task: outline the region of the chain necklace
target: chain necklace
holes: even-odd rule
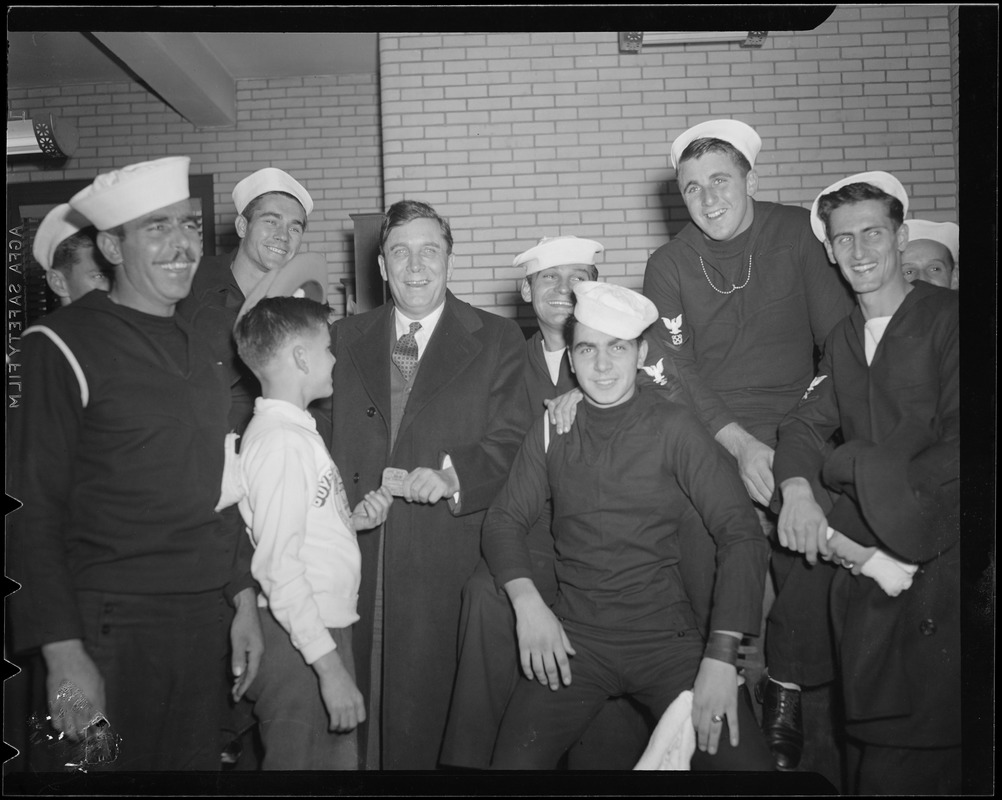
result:
[[[706,270],[702,257],[698,256],[701,267],[705,278],[710,287],[716,292],[723,295],[728,295],[747,286],[751,276],[752,270],[752,256],[750,253],[748,264],[748,273],[745,282],[739,286],[734,284],[730,290],[725,291],[717,288],[711,280]]]

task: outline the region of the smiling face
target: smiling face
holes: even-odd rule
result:
[[[238,254],[262,276],[270,271],[279,269],[289,262],[299,250],[305,229],[306,213],[301,204],[292,197],[276,193],[271,193],[255,199],[249,220],[241,214],[236,217],[236,230],[241,239]]]
[[[454,259],[439,223],[431,218],[417,218],[389,230],[378,259],[382,276],[388,283],[396,307],[408,318],[418,320],[423,319],[445,301],[448,278],[452,275]]]
[[[573,341],[570,348],[570,364],[587,401],[598,407],[613,407],[624,403],[632,397],[636,390],[637,370],[642,367],[647,354],[647,342],[619,339],[577,322],[573,332]]]
[[[909,241],[903,252],[902,261],[902,268],[905,279],[910,283],[916,280],[922,280],[931,284],[947,288],[951,288],[954,263],[950,250],[942,243],[929,239],[918,239]]]
[[[867,318],[892,314],[909,289],[901,268],[901,254],[907,243],[907,228],[903,225],[897,225],[888,213],[887,205],[879,200],[869,200],[846,203],[832,210],[827,223],[829,239],[824,243],[830,259],[837,264],[859,301]]]
[[[522,296],[525,301],[531,303],[541,330],[562,341],[564,324],[572,311],[575,303],[575,297],[572,290],[574,285],[583,281],[596,280],[597,272],[595,266],[582,264],[570,264],[551,267],[532,274],[525,279],[522,286]]]
[[[121,304],[156,316],[172,316],[176,302],[187,296],[202,252],[198,222],[189,200],[183,200],[122,224],[120,237],[108,232],[98,233],[98,244],[102,253],[115,267],[115,281],[109,296]]]
[[[757,188],[757,175],[753,169],[746,173],[726,153],[710,151],[700,157],[685,160],[680,163],[677,170],[677,178],[680,190],[691,219],[707,238],[717,241],[727,241],[742,233],[750,227],[753,219],[753,207],[752,198]]]

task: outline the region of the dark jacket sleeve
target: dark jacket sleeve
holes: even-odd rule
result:
[[[16,652],[33,648],[47,643],[83,637],[82,621],[77,610],[62,519],[72,485],[72,473],[84,411],[79,383],[62,352],[43,334],[29,334],[23,338],[24,378],[23,407],[12,432],[16,469],[11,476],[11,486],[14,494],[23,504],[9,530],[7,573],[21,586],[9,599]]]
[[[536,423],[532,425],[515,457],[513,466],[501,491],[487,513],[482,530],[482,547],[484,556],[499,588],[512,579],[532,576],[533,566],[526,538],[534,522],[539,518],[549,497],[549,487],[543,437],[543,415],[538,415]]]
[[[491,381],[488,399],[487,426],[483,436],[477,441],[451,448],[447,451],[460,482],[460,504],[454,513],[463,515],[486,510],[496,497],[508,473],[525,431],[525,420],[530,417],[527,397],[524,390],[525,352],[525,341],[517,325],[509,320],[499,320],[500,324],[490,345],[489,357],[494,365],[490,371]]]
[[[649,258],[645,272],[643,292],[657,307],[659,318],[644,334],[648,344],[648,355],[644,367],[657,372],[652,376],[658,384],[657,374],[665,376],[665,387],[675,395],[672,399],[687,402],[705,427],[713,434],[737,419],[720,395],[707,386],[697,371],[693,349],[691,331],[682,312],[682,299],[674,274],[680,268],[663,246]],[[673,342],[673,333],[679,330],[678,343]]]
[[[768,563],[769,547],[734,465],[726,454],[687,411],[674,426],[676,433],[673,456],[679,483],[694,505],[716,545],[716,567],[710,623],[710,630],[731,630],[757,636],[761,623],[761,606]]]

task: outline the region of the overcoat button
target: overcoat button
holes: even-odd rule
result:
[[[359,479],[359,472],[358,474],[357,472],[353,474],[353,481],[354,483],[358,483]]]
[[[919,629],[922,634],[928,636],[933,635],[937,629],[935,622],[931,619],[925,619],[919,624]]]
[[[374,407],[369,407],[366,411],[366,415],[371,418],[375,415],[376,411]]]

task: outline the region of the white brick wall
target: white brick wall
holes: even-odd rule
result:
[[[230,191],[237,180],[267,163],[289,170],[307,185],[317,201],[306,238],[308,249],[327,253],[332,306],[343,307],[338,281],[352,269],[351,213],[378,210],[404,196],[429,201],[451,220],[459,259],[451,288],[466,300],[506,316],[528,319],[531,313],[518,298],[513,257],[544,235],[573,233],[599,239],[607,248],[600,268],[606,278],[639,289],[648,255],[688,221],[667,161],[671,140],[692,124],[712,117],[735,116],[755,126],[765,142],[758,163],[761,199],[808,206],[821,188],[840,176],[869,169],[893,170],[911,191],[913,214],[940,220],[957,219],[956,96],[959,91],[955,6],[838,6],[828,20],[811,32],[771,31],[761,50],[716,44],[648,48],[640,54],[619,54],[617,33],[381,34],[379,75],[238,81],[236,129],[201,133],[136,83],[121,83],[9,92],[10,108],[54,111],[79,126],[82,145],[64,169],[8,165],[8,181],[75,179],[133,161],[181,153],[192,155],[195,171],[215,174],[218,248],[235,247]]]
[[[935,219],[956,219],[957,196],[950,26],[947,6],[839,6],[827,21],[810,33],[772,31],[760,51],[720,43],[650,48],[639,54],[619,54],[616,32],[407,35],[380,35],[384,195],[388,204],[405,197],[428,201],[451,220],[459,264],[451,286],[463,298],[508,317],[530,317],[515,290],[519,272],[510,266],[513,257],[544,235],[572,233],[598,239],[607,246],[600,268],[604,277],[640,289],[647,255],[687,221],[667,157],[672,139],[687,127],[708,118],[734,116],[754,125],[764,139],[758,165],[761,199],[809,206],[818,191],[840,176],[870,169],[893,170],[911,191],[914,214]]]
[[[240,178],[266,165],[286,169],[308,188],[316,204],[305,237],[305,249],[325,253],[329,269],[329,298],[334,309],[342,313],[345,302],[339,279],[353,272],[353,224],[348,214],[383,210],[377,76],[365,74],[237,81],[236,99],[237,123],[233,130],[199,131],[139,84],[125,82],[9,91],[9,107],[31,113],[45,109],[76,125],[80,135],[80,147],[60,170],[39,163],[7,165],[8,182],[43,181],[93,177],[97,173],[139,161],[171,155],[192,156],[192,174],[213,173],[217,253],[237,247],[231,191]]]

